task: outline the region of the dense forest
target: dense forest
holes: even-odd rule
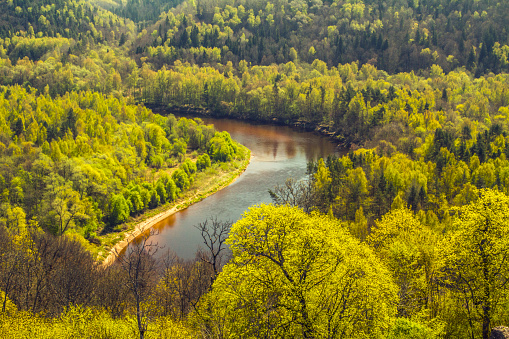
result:
[[[242,59],[252,64],[265,65],[301,60],[310,63],[315,59],[323,60],[329,66],[357,61],[375,66],[390,73],[425,70],[435,63],[447,71],[463,66],[477,75],[507,70],[508,36],[506,14],[509,10],[508,4],[501,1],[373,1],[314,1],[284,1],[271,2],[241,1],[201,1],[184,3],[176,13],[169,12],[153,25],[148,25],[137,38],[135,44],[136,52],[164,63],[172,63],[177,60],[200,64],[217,62],[214,50],[220,51],[223,65],[229,60],[236,66]]]
[[[509,243],[506,236],[509,228],[509,3],[491,0],[337,0],[333,1],[175,0],[6,0],[0,4],[0,337],[29,338],[79,337],[202,338],[488,338],[493,326],[509,325]],[[146,233],[111,265],[101,264],[108,252],[136,223],[195,195],[205,181],[220,180],[245,166],[250,151],[199,119],[155,114],[147,106],[316,129],[351,150],[343,157],[330,156],[308,164],[306,181],[284,181],[270,191],[274,204],[253,206],[235,223],[212,219],[196,225],[206,245],[193,260],[184,260],[152,243]]]

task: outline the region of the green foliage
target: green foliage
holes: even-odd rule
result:
[[[419,323],[414,322],[405,318],[398,318],[393,325],[387,337],[389,339],[428,339],[439,338],[440,334],[435,330]]]
[[[0,19],[5,23],[0,31],[0,36],[10,43],[4,44],[11,61],[15,63],[18,59],[22,59],[26,56],[33,60],[37,60],[45,55],[56,52],[68,55],[73,51],[86,49],[88,44],[103,42],[107,41],[112,43],[123,34],[125,40],[125,34],[130,31],[128,21],[100,8],[94,6],[88,1],[76,1],[60,0],[56,1],[35,0],[31,1],[5,1],[0,4]]]
[[[187,177],[181,177],[178,188],[167,174],[167,163],[177,162],[170,157],[174,145],[167,137],[180,142],[171,135],[185,134],[191,125],[195,130],[208,131],[212,127],[201,125],[201,120],[178,119],[159,116],[140,106],[129,105],[124,97],[119,99],[92,92],[71,92],[62,97],[53,98],[16,86],[0,89],[0,127],[3,143],[0,172],[2,178],[1,191],[5,194],[0,209],[0,224],[12,224],[16,220],[36,218],[43,229],[61,235],[72,230],[79,233],[89,235],[94,232],[102,232],[106,225],[117,225],[127,221],[130,215],[137,215],[149,208],[154,208],[167,201],[175,201],[177,194],[187,189],[197,168],[193,161],[187,160],[182,165]],[[167,178],[160,184],[146,184],[151,175],[164,177],[163,172]],[[187,150],[184,142],[179,154],[183,156]],[[175,122],[172,131],[165,129]]]
[[[497,316],[505,305],[508,293],[507,284],[509,273],[506,262],[509,252],[509,244],[506,235],[509,230],[509,199],[505,194],[490,190],[482,190],[478,200],[462,207],[457,210],[458,215],[454,223],[454,230],[441,243],[441,279],[452,295],[453,299],[460,300],[465,306],[454,310],[466,318],[469,324],[469,333],[473,336],[488,338],[494,323],[500,321]]]
[[[172,8],[176,7],[184,1],[182,0],[141,0],[143,1],[135,0],[130,0],[126,1],[116,1],[119,5],[115,7],[114,11],[119,15],[130,19],[136,22],[151,21],[159,18],[160,14]]]
[[[128,194],[127,192],[127,202],[129,206],[129,208],[132,214],[140,213],[140,212],[146,207],[145,202],[142,197],[142,189],[138,186],[140,185],[131,185],[131,189],[130,187]]]
[[[128,219],[130,212],[129,206],[126,200],[122,194],[116,194],[118,195],[113,195],[110,201],[110,209],[109,213],[110,217],[110,222],[113,226],[124,222]]]
[[[155,208],[161,204],[160,196],[156,190],[151,190],[150,192],[150,196],[149,207],[153,209],[154,208]]]
[[[157,193],[159,197],[160,202],[163,203],[166,201],[168,195],[167,194],[166,189],[163,183],[162,182],[158,182],[155,188]]]
[[[205,66],[201,67],[177,63],[172,68],[143,72],[140,76],[143,81],[144,89],[137,98],[146,102],[156,102],[155,98],[161,96],[162,103],[178,107],[206,108],[216,115],[271,122],[309,124],[329,132],[346,145],[363,143],[370,147],[378,147],[381,153],[389,155],[397,151],[407,154],[414,159],[423,156],[427,160],[445,158],[448,153],[440,153],[443,147],[458,160],[465,161],[475,154],[482,163],[505,152],[506,137],[499,138],[501,129],[508,126],[503,92],[508,88],[507,74],[501,73],[492,78],[482,77],[477,81],[470,72],[460,69],[446,73],[422,73],[422,77],[411,73],[389,74],[369,65],[360,66],[355,62],[325,69],[316,62],[315,66],[302,64],[289,76],[287,64],[267,66],[254,66],[238,65],[245,71],[224,75],[228,65]],[[180,137],[192,148],[202,147],[201,135],[205,137],[205,129],[193,129],[189,122]],[[445,89],[448,94],[447,99],[437,94]],[[166,84],[184,83],[169,88]],[[442,170],[441,164],[437,169]]]
[[[239,64],[243,61],[255,65],[283,64],[290,61],[297,63],[301,59],[311,63],[319,59],[329,65],[356,62],[367,67],[360,70],[367,79],[373,74],[369,69],[372,64],[388,73],[430,70],[434,77],[458,67],[464,67],[478,74],[508,70],[509,42],[507,35],[502,32],[508,28],[504,15],[508,8],[506,3],[486,0],[465,3],[460,1],[452,3],[446,0],[392,3],[382,6],[371,0],[351,2],[279,2],[267,5],[254,1],[214,2],[206,1],[186,1],[177,9],[169,10],[159,1],[130,1],[120,11],[134,20],[145,19],[158,20],[150,23],[135,41],[132,51],[147,57],[158,68],[181,61],[196,64],[232,63]],[[320,74],[320,67],[316,67],[314,74]],[[155,12],[146,12],[151,5]]]
[[[146,136],[146,140],[151,143],[153,147],[157,149],[159,151],[163,148],[168,148],[169,142],[166,138],[165,136],[166,134],[162,127],[156,124],[152,123],[145,125],[144,128]]]
[[[0,314],[0,333],[8,337],[132,337],[133,313],[125,299],[107,309],[72,305],[64,296],[65,261],[49,262],[46,255],[53,247],[72,257],[64,240],[76,233],[85,234],[91,242],[106,224],[115,225],[168,201],[172,202],[191,185],[197,171],[243,156],[227,132],[218,133],[198,119],[160,117],[136,102],[203,111],[219,116],[318,127],[345,145],[364,146],[340,158],[321,159],[309,166],[310,189],[305,188],[305,209],[328,213],[326,217],[282,207],[255,207],[237,224],[230,239],[234,256],[201,306],[201,329],[216,336],[334,336],[333,329],[345,330],[344,336],[432,337],[485,337],[492,326],[507,323],[506,214],[509,189],[509,82],[507,1],[408,1],[380,4],[374,1],[242,2],[187,1],[174,10],[179,1],[62,0],[0,1],[0,228],[9,235],[0,244],[0,286],[10,314]],[[206,275],[199,264],[188,272],[184,263],[169,271],[164,295],[180,306],[179,319],[192,307],[177,300],[187,280]],[[183,337],[198,336],[167,318],[157,318],[150,336]],[[45,288],[61,298],[47,303],[33,301],[33,310],[47,311],[47,319],[14,310],[13,305],[27,310],[42,280]],[[61,236],[61,245],[42,246],[37,226]],[[333,217],[341,218],[362,244],[353,239]],[[138,21],[138,27],[119,15]],[[61,272],[49,269],[63,264]],[[191,152],[196,164],[185,157]]]
[[[172,177],[173,180],[177,188],[181,191],[186,190],[190,185],[189,177],[185,171],[181,169],[178,169],[173,172]]]
[[[197,158],[196,165],[198,171],[202,171],[211,166],[211,160],[208,154],[205,153]]]
[[[173,179],[169,179],[167,182],[166,186],[166,190],[168,198],[168,201],[174,201],[178,195],[179,191],[179,189]]]
[[[210,145],[208,151],[208,153],[213,161],[224,162],[231,161],[236,155],[237,147],[231,138],[228,132],[224,131],[225,132],[216,132],[215,136],[209,141]]]
[[[177,156],[181,155],[183,156],[186,152],[187,145],[183,140],[179,139],[173,144],[172,151],[172,155]]]
[[[366,239],[362,228],[368,226],[367,241],[390,270],[399,289],[398,316],[411,319],[419,324],[442,323],[434,333],[454,337],[472,336],[487,337],[493,325],[507,322],[507,314],[504,310],[507,300],[505,262],[507,245],[504,241],[507,197],[504,178],[507,161],[504,155],[491,153],[486,140],[497,140],[501,146],[502,139],[495,128],[488,133],[479,133],[476,137],[482,145],[471,148],[475,155],[461,155],[470,165],[459,159],[458,150],[443,131],[428,139],[430,150],[433,142],[439,145],[437,154],[426,161],[426,152],[419,151],[421,158],[408,156],[398,152],[385,155],[385,150],[369,150],[361,149],[341,158],[329,157],[327,161],[312,163],[308,166],[315,197],[314,208],[327,211],[340,218],[351,220],[350,227],[352,233],[362,239]],[[365,174],[365,197],[360,200],[361,205],[352,217],[347,207],[356,201],[350,193],[357,181],[353,169]],[[419,325],[401,323],[394,328],[393,336],[433,336]],[[479,154],[490,154],[481,162]],[[481,189],[487,186],[495,189]]]
[[[410,317],[421,313],[429,306],[434,297],[430,292],[434,286],[435,282],[431,277],[432,273],[435,269],[434,264],[437,260],[435,252],[436,236],[430,229],[422,225],[410,210],[406,208],[392,209],[389,213],[385,214],[381,220],[377,221],[368,237],[368,241],[392,273],[395,282],[399,288],[398,316]]]
[[[207,322],[215,323],[221,319],[222,326],[214,329],[216,335],[256,337],[265,336],[330,337],[382,337],[395,311],[396,290],[387,271],[366,245],[361,244],[348,234],[339,222],[317,214],[308,215],[296,207],[262,205],[251,209],[233,225],[227,242],[233,253],[233,260],[226,265],[214,284],[211,291],[202,305],[201,312],[211,308]]]
[[[133,331],[134,316],[130,315],[122,318],[114,317],[107,310],[87,308],[80,306],[69,306],[58,319],[50,319],[27,312],[17,312],[11,316],[0,312],[0,329],[2,338],[75,338],[79,337],[102,338],[139,338],[138,334]],[[150,328],[154,330],[148,332],[145,338],[174,338],[178,339],[195,338],[196,333],[182,324],[175,321],[168,317],[158,317]]]
[[[186,173],[188,177],[191,177],[197,170],[197,165],[189,159],[187,159],[178,167],[181,169]]]

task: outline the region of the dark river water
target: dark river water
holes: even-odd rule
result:
[[[253,157],[245,172],[235,181],[231,185],[182,211],[175,214],[160,222],[153,228],[160,232],[149,239],[153,242],[157,242],[159,246],[165,246],[158,253],[165,253],[168,249],[174,252],[180,257],[186,259],[193,258],[197,250],[202,244],[202,239],[200,233],[194,226],[212,217],[222,221],[235,221],[241,218],[243,212],[253,205],[272,202],[268,190],[273,188],[278,184],[283,184],[287,178],[301,179],[306,176],[306,166],[309,161],[333,154],[344,154],[343,150],[336,147],[328,138],[309,132],[301,132],[286,126],[279,126],[255,124],[234,120],[224,119],[202,118],[206,124],[214,124],[216,130],[229,132],[231,137],[250,149]]]

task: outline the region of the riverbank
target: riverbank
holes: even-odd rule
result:
[[[276,118],[273,118],[269,120],[262,120],[246,119],[235,117],[226,117],[211,110],[202,108],[188,107],[170,107],[168,106],[144,103],[146,107],[151,109],[155,113],[162,115],[173,114],[177,114],[183,116],[192,115],[222,119],[223,118],[230,118],[258,124],[267,124],[285,126],[289,126],[301,131],[314,132],[331,139],[339,148],[349,148],[351,147],[350,143],[346,142],[345,137],[330,130],[330,126],[311,123],[300,119],[294,121],[286,122]]]
[[[241,145],[239,146],[245,148],[246,159],[233,160],[230,164],[218,163],[212,167],[201,177],[196,179],[191,188],[181,197],[174,202],[163,206],[157,210],[157,214],[153,215],[148,213],[130,222],[129,229],[118,234],[115,241],[109,250],[108,254],[102,262],[106,266],[111,265],[115,260],[117,254],[122,252],[129,244],[133,240],[149,230],[160,221],[188,207],[193,204],[202,200],[233,183],[246,169],[252,158],[250,150]],[[98,259],[104,258],[103,253],[98,253]]]

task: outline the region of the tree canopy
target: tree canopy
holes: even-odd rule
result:
[[[308,215],[296,207],[261,205],[249,209],[242,218],[233,225],[227,242],[233,253],[233,258],[225,267],[213,285],[205,307],[213,307],[213,322],[222,324],[217,335],[257,337],[264,336],[325,337],[330,338],[367,336],[380,338],[387,328],[388,321],[395,312],[396,291],[389,274],[369,248],[352,237],[335,221],[317,214]]]

